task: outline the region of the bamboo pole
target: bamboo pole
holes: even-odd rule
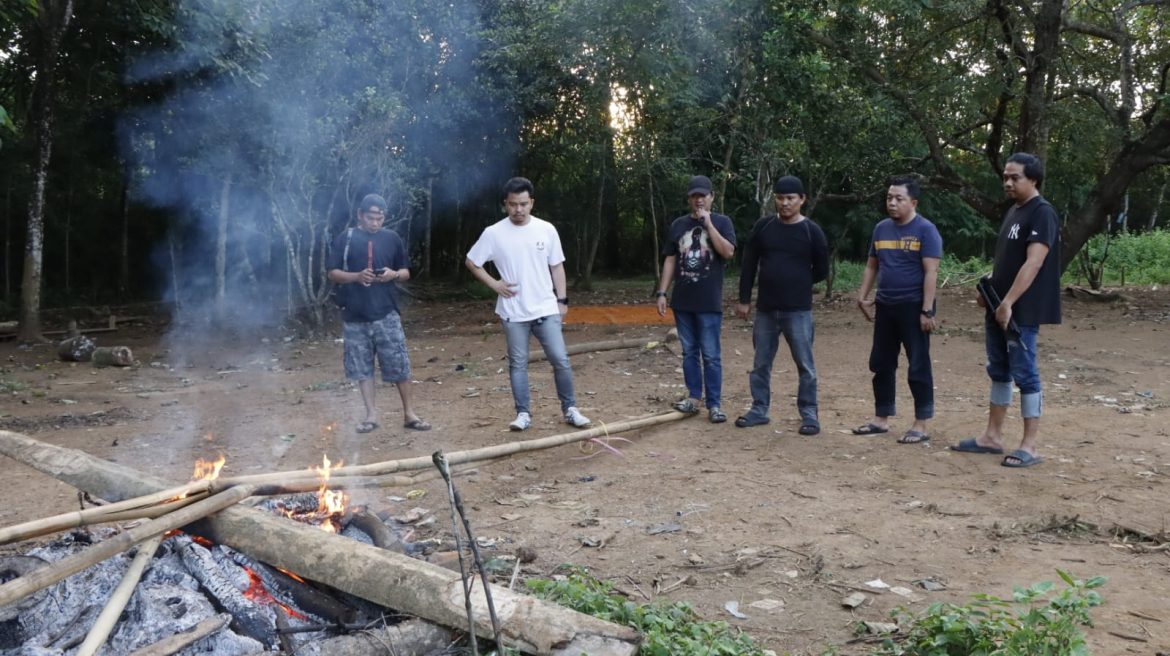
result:
[[[0,586],[0,607],[12,603],[81,571],[92,565],[114,556],[147,539],[181,527],[238,503],[251,494],[253,486],[241,485],[227,490],[170,513],[160,518],[148,521],[101,542],[83,551],[33,571]]]
[[[450,453],[446,456],[452,466],[474,462],[480,463],[525,452],[546,449],[626,431],[636,430],[673,421],[685,419],[692,415],[671,411],[665,413],[624,420],[609,424],[598,422],[600,426],[580,431]],[[141,500],[156,499],[163,500],[201,491],[218,492],[240,484],[256,485],[261,491],[266,486],[291,486],[319,480],[316,470],[307,469],[233,477],[222,477],[213,481],[202,480],[156,492],[152,487],[150,493],[125,502],[135,508],[145,504]],[[75,470],[79,464],[71,461],[71,456],[60,452],[46,453],[44,448],[50,446],[17,433],[0,430],[0,453],[25,463],[53,461],[62,473]],[[382,476],[399,472],[425,470],[433,466],[430,456],[418,456],[413,458],[385,461],[361,465],[339,467],[331,470],[332,478]],[[80,481],[73,486],[89,490],[82,481],[93,471],[75,471]]]
[[[206,497],[206,493],[197,493],[191,496],[166,503],[152,506],[129,503],[118,503],[75,511],[11,526],[0,529],[0,545],[58,532],[91,525],[145,518],[154,518],[191,504]]]
[[[450,464],[455,465],[491,460],[521,453],[552,448],[620,432],[635,430],[687,418],[691,416],[674,410],[665,413],[624,420],[609,424],[602,423],[594,428],[562,434],[449,453],[447,457]],[[430,456],[418,457],[342,467],[332,470],[332,476],[376,476],[405,471],[422,470],[434,466]],[[262,485],[295,482],[316,475],[310,471],[292,471],[234,477],[222,477],[213,482],[213,489],[220,489],[240,484]],[[4,446],[0,444],[0,453]]]
[[[130,599],[147,566],[161,543],[162,535],[156,535],[145,543],[139,550],[127,571],[78,649],[75,656],[94,656],[101,645],[105,643]]]

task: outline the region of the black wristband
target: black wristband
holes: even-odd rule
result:
[[[666,297],[667,293],[664,291],[655,291],[654,294],[655,297]]]
[[[556,299],[558,304],[561,304],[567,306],[569,305],[569,301],[568,297],[564,297],[566,298],[560,298]]]

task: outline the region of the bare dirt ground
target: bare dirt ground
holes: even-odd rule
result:
[[[871,329],[848,299],[816,306],[822,434],[812,439],[796,435],[795,373],[784,349],[776,361],[772,424],[749,429],[707,423],[705,415],[624,435],[620,456],[571,446],[512,458],[459,481],[477,532],[504,554],[526,545],[539,555],[525,575],[549,575],[560,563],[579,563],[637,599],[687,600],[706,618],[727,619],[779,653],[814,654],[833,644],[844,653],[864,653],[868,646],[850,642],[859,619],[883,621],[898,604],[921,610],[934,601],[967,601],[975,592],[1009,596],[1013,587],[1056,580],[1058,567],[1080,578],[1108,577],[1089,642],[1097,655],[1170,651],[1170,556],[1167,549],[1170,389],[1170,292],[1130,289],[1121,303],[1101,305],[1066,299],[1064,325],[1042,329],[1040,346],[1046,397],[1040,466],[1018,470],[1001,467],[999,457],[952,453],[945,446],[976,434],[984,425],[987,392],[980,315],[966,290],[945,290],[940,304],[943,327],[933,342],[938,410],[929,446],[899,446],[894,439],[911,421],[903,414],[886,437],[858,437],[847,433],[872,413],[867,357]],[[176,341],[147,328],[99,336],[103,345],[131,345],[142,366],[130,369],[100,369],[58,362],[50,347],[20,350],[11,342],[0,342],[0,426],[181,481],[187,479],[195,459],[224,452],[230,474],[308,468],[327,454],[352,464],[464,449],[563,432],[547,363],[532,365],[535,423],[522,437],[505,431],[513,413],[500,332],[487,301],[416,303],[405,310],[418,409],[436,428],[427,434],[404,430],[393,388],[379,388],[384,427],[370,436],[353,434],[361,407],[357,389],[342,380],[339,343],[332,338],[311,341],[273,327],[263,336],[211,334]],[[682,391],[679,359],[662,347],[573,356],[582,411],[606,422],[663,411]],[[0,462],[0,526],[77,507],[75,490],[4,458]],[[724,324],[725,409],[733,418],[749,404],[746,375],[752,356],[750,325],[729,315]],[[378,509],[424,506],[440,519],[423,536],[447,537],[447,509],[441,487],[429,482],[425,498],[405,503],[386,499],[404,490],[385,490],[359,499]],[[665,327],[568,324],[568,343],[662,334]],[[575,295],[577,303],[643,302],[641,289]],[[867,588],[874,579],[913,590],[914,599]],[[855,611],[842,608],[841,599],[862,588],[870,599]],[[1017,408],[1008,413],[1012,445],[1021,431]],[[733,599],[748,619],[734,619],[723,607]],[[946,587],[932,593],[915,584],[930,578]],[[904,414],[912,406],[902,380],[899,397]],[[762,599],[783,602],[767,609],[750,605]]]

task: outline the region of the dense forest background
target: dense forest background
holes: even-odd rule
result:
[[[410,244],[415,278],[465,281],[463,256],[484,226],[502,217],[497,190],[511,175],[526,175],[537,185],[535,213],[559,226],[575,286],[589,288],[596,275],[654,275],[662,230],[685,209],[685,183],[691,174],[708,174],[716,183],[716,208],[732,217],[741,236],[771,207],[771,183],[785,173],[803,177],[810,194],[805,210],[826,228],[836,259],[862,258],[890,174],[919,173],[928,189],[919,210],[938,224],[951,254],[985,255],[1005,206],[997,178],[1011,151],[1034,151],[1049,165],[1044,193],[1063,214],[1066,264],[1093,234],[1124,221],[1130,230],[1152,229],[1165,201],[1170,159],[1170,0],[938,0],[731,0],[702,4],[673,0],[117,0],[0,0],[0,212],[2,219],[0,314],[20,316],[22,338],[39,335],[41,306],[158,298],[216,317],[300,308],[320,321],[329,290],[322,264],[331,241],[351,222],[354,204],[367,192],[383,193],[391,203],[389,223]]]

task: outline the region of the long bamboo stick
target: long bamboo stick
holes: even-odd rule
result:
[[[453,465],[497,459],[525,452],[547,449],[621,432],[639,429],[687,418],[692,415],[671,411],[663,414],[650,415],[608,424],[599,421],[600,426],[580,431],[462,451],[447,453],[448,462]],[[422,470],[434,466],[430,456],[418,457],[342,467],[332,470],[332,476],[377,476],[406,471]],[[262,486],[268,484],[286,484],[317,476],[311,471],[292,471],[234,477],[222,477],[213,482],[213,490],[223,489],[234,485],[247,484]]]
[[[197,493],[184,498],[158,505],[134,504],[122,502],[71,512],[18,524],[0,529],[0,545],[89,525],[143,518],[154,518],[191,504],[206,497],[206,493]]]
[[[526,452],[546,449],[626,431],[635,430],[687,418],[691,416],[674,410],[666,413],[619,421],[611,424],[600,422],[600,426],[580,431],[450,453],[447,457],[450,465],[455,465],[492,460]],[[164,500],[202,491],[219,492],[237,485],[247,484],[259,487],[273,485],[286,487],[319,480],[317,473],[309,469],[232,477],[222,477],[211,481],[201,480],[121,502],[136,507],[149,504],[148,499]],[[419,456],[412,458],[341,467],[331,470],[331,477],[376,477],[406,471],[425,470],[433,466],[430,456]],[[36,454],[28,452],[42,449],[27,442],[23,440],[0,440],[0,453],[24,461],[36,458]],[[17,434],[0,431],[0,439],[6,435],[24,437]]]
[[[97,563],[114,556],[147,539],[181,527],[238,503],[251,494],[254,488],[248,485],[241,485],[224,491],[156,519],[148,521],[93,546],[86,550],[36,570],[0,586],[0,607],[15,602],[33,593],[60,581]]]
[[[75,656],[93,656],[109,636],[130,599],[147,566],[161,543],[162,535],[156,535],[145,543],[139,550],[131,564],[78,649]]]

